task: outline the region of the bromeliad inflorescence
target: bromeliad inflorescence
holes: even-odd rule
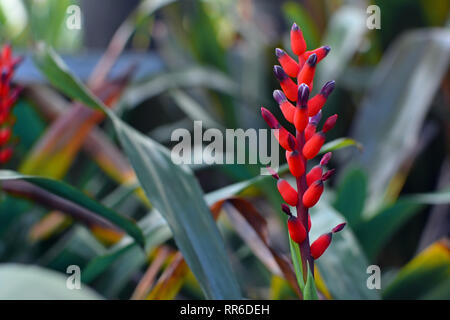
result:
[[[0,52],[0,165],[7,163],[13,155],[13,150],[10,144],[12,132],[11,128],[14,122],[14,120],[11,114],[12,109],[20,93],[20,88],[12,87],[11,82],[13,75],[15,69],[22,59],[20,57],[16,58],[12,58],[12,48],[8,45],[4,45]]]
[[[319,201],[324,189],[324,182],[332,176],[334,170],[325,171],[325,167],[331,158],[331,153],[326,153],[322,158],[319,164],[306,173],[307,161],[316,157],[319,153],[325,141],[325,134],[334,127],[337,120],[337,114],[326,119],[321,131],[316,131],[322,115],[321,110],[335,86],[335,81],[328,81],[316,96],[310,98],[316,67],[321,60],[326,57],[330,50],[327,45],[314,50],[306,51],[307,47],[301,29],[294,23],[291,30],[291,47],[294,54],[298,57],[297,62],[281,49],[276,49],[275,53],[281,66],[274,66],[274,74],[279,81],[282,90],[275,90],[273,96],[280,108],[283,115],[289,123],[293,124],[296,130],[295,136],[280,124],[273,114],[265,108],[261,108],[262,115],[270,128],[275,129],[274,133],[279,143],[286,151],[286,158],[290,173],[296,178],[297,190],[278,175],[273,169],[269,168],[273,177],[277,180],[277,187],[282,197],[287,204],[282,204],[282,209],[288,216],[288,228],[291,239],[299,245],[303,269],[303,276],[306,281],[307,265],[314,272],[314,260],[319,258],[331,244],[332,234],[340,231],[344,228],[345,223],[338,225],[329,233],[322,235],[310,245],[308,233],[311,227],[311,220],[308,210]],[[296,208],[297,214],[292,215],[289,205]]]

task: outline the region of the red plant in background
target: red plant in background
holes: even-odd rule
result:
[[[317,131],[317,126],[321,119],[321,110],[335,86],[335,81],[328,81],[316,96],[309,98],[313,83],[316,66],[329,53],[330,49],[327,45],[311,51],[306,51],[307,47],[300,28],[294,23],[291,30],[291,47],[294,54],[298,56],[297,62],[284,51],[277,48],[275,53],[281,65],[274,67],[275,76],[279,80],[282,91],[275,90],[273,95],[287,121],[295,126],[296,132],[295,137],[287,129],[282,127],[276,118],[266,108],[261,108],[262,115],[270,128],[277,129],[274,133],[281,146],[286,150],[286,157],[290,172],[296,178],[297,190],[270,168],[272,176],[277,180],[277,187],[284,201],[291,206],[296,207],[297,215],[292,215],[288,205],[282,203],[282,209],[288,216],[288,227],[290,238],[300,246],[304,278],[306,282],[307,264],[313,274],[314,271],[314,260],[319,258],[331,244],[332,234],[342,230],[346,223],[338,225],[329,233],[322,235],[310,245],[309,235],[308,234],[311,227],[311,220],[308,210],[318,202],[324,189],[324,182],[334,173],[334,169],[324,172],[324,168],[332,157],[330,152],[323,156],[319,164],[306,173],[307,161],[316,157],[325,141],[325,134],[334,127],[337,120],[337,115],[333,115],[326,120],[321,131]]]
[[[0,53],[0,165],[7,163],[11,158],[13,154],[13,150],[10,143],[12,132],[11,128],[14,122],[11,111],[17,99],[21,89],[16,87],[11,87],[11,82],[13,75],[15,69],[22,59],[21,57],[13,58],[12,55],[12,48],[8,45],[4,45]]]

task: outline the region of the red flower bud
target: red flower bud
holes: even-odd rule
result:
[[[299,177],[304,174],[305,171],[304,162],[302,158],[297,150],[295,150],[291,152],[290,151],[286,151],[286,157],[291,174],[295,177]]]
[[[311,244],[311,255],[315,261],[317,259],[323,254],[330,244],[332,239],[332,233],[328,233],[322,235]]]
[[[303,54],[306,50],[307,47],[302,32],[296,23],[294,23],[291,29],[290,37],[291,41],[291,46],[292,50],[295,54],[299,56]]]
[[[296,108],[296,107],[289,102],[284,94],[281,90],[275,90],[273,93],[273,97],[277,102],[286,120],[291,123],[294,123],[294,116]]]
[[[320,162],[320,166],[326,166],[331,158],[333,153],[329,152],[325,154],[322,158]]]
[[[303,243],[306,238],[307,234],[305,228],[301,222],[298,218],[294,216],[290,216],[288,220],[288,228],[289,234],[292,240],[295,242],[299,244]]]
[[[308,59],[310,55],[315,54],[317,55],[317,63],[327,56],[331,49],[329,46],[323,46],[321,47],[310,51],[306,51],[303,55],[303,57],[306,61]]]
[[[1,150],[0,151],[0,164],[4,164],[8,162],[11,158],[13,154],[13,152],[12,148],[9,147]]]
[[[294,127],[295,125],[297,131],[302,132],[304,131],[309,121],[309,119],[307,109],[307,105],[309,94],[309,89],[307,85],[302,83],[299,87],[298,89],[298,93],[297,106],[294,116]]]
[[[346,225],[345,221],[344,223],[342,223],[333,228],[332,231],[334,233],[341,232],[339,231],[343,230]]]
[[[321,92],[312,98],[308,101],[308,115],[311,117],[317,114],[322,108],[326,102],[329,95],[333,90],[335,86],[335,82],[333,81],[329,81],[322,87]]]
[[[289,56],[286,52],[281,49],[277,48],[275,51],[275,53],[282,67],[285,71],[290,77],[297,77],[300,68],[297,62]]]
[[[330,116],[325,122],[322,131],[325,133],[332,129],[335,125],[338,117],[337,114],[332,115],[334,116]]]
[[[295,139],[292,134],[288,132],[285,128],[280,125],[278,121],[272,113],[265,108],[261,106],[261,112],[264,119],[271,129],[275,129],[274,134],[280,145],[286,150],[292,151],[292,148],[290,147],[289,140],[293,140],[295,146]]]
[[[314,134],[305,144],[303,148],[303,154],[307,160],[314,158],[319,152],[325,141],[325,137],[323,133],[321,132],[317,132],[319,133]]]
[[[292,214],[288,205],[284,204],[281,204],[281,208],[283,212],[289,216],[293,215]]]
[[[8,128],[3,128],[1,129],[0,130],[0,146],[2,146],[6,144],[9,140],[11,136],[11,130]]]
[[[315,125],[311,122],[309,122],[305,129],[304,134],[305,132],[305,141],[308,141],[316,132],[316,125]]]
[[[305,192],[302,199],[303,200],[303,204],[306,208],[310,208],[314,206],[319,200],[324,188],[322,180],[317,180],[311,184]]]
[[[307,181],[307,185],[309,186],[316,181],[321,179],[323,171],[321,166],[319,165],[317,165],[312,168],[307,175],[306,179]]]
[[[297,82],[299,85],[303,83],[309,86],[312,91],[312,85],[314,77],[316,67],[317,57],[315,54],[312,54],[305,63],[303,67],[300,71],[297,78]]]
[[[277,187],[280,194],[286,203],[292,206],[296,206],[298,201],[298,196],[297,192],[287,181],[280,178],[277,183]]]
[[[335,172],[335,169],[332,169],[328,171],[322,176],[321,180],[324,181],[328,180]]]
[[[294,81],[290,78],[288,76],[285,72],[281,67],[276,65],[275,67],[274,65],[274,73],[276,77],[279,81],[282,89],[288,99],[292,101],[296,101],[297,99],[297,86]]]

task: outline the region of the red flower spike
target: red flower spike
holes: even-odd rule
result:
[[[297,178],[304,174],[305,170],[304,163],[302,158],[297,150],[295,150],[291,152],[290,151],[286,151],[286,158],[288,163],[289,169],[292,175]]]
[[[314,182],[321,179],[322,177],[323,171],[321,166],[319,165],[317,165],[312,168],[307,175],[306,179],[307,183],[308,187],[309,186]]]
[[[293,123],[294,121],[294,116],[296,107],[289,102],[284,94],[281,90],[275,90],[273,93],[273,97],[277,102],[283,114],[283,115],[288,122]]]
[[[309,121],[308,115],[307,112],[307,103],[309,95],[309,89],[307,85],[303,84],[301,84],[298,89],[298,95],[297,106],[294,117],[294,127],[295,125],[297,131],[302,132],[304,131]]]
[[[338,225],[332,229],[332,233],[336,233],[342,231],[346,225],[345,221],[344,223],[342,223]]]
[[[322,129],[323,132],[325,133],[332,129],[335,125],[338,117],[337,114],[335,114],[331,116],[326,120]]]
[[[289,234],[292,240],[298,244],[300,244],[304,242],[306,238],[307,234],[305,228],[301,222],[298,218],[294,216],[290,216],[288,220],[288,228]]]
[[[307,51],[303,54],[303,58],[306,60],[308,59],[310,55],[315,54],[317,55],[317,63],[318,63],[324,58],[327,56],[331,49],[329,46],[323,46],[314,50],[308,51]]]
[[[15,120],[11,113],[12,108],[18,97],[21,89],[11,87],[11,80],[13,76],[14,70],[22,60],[21,58],[12,58],[12,49],[10,45],[4,45],[0,52],[0,126],[4,126],[0,131],[0,146],[5,146],[11,138],[11,127]],[[0,164],[3,164],[9,161],[13,153],[12,147],[8,147],[0,150]]]
[[[277,187],[280,194],[286,203],[290,205],[291,206],[296,206],[298,201],[298,196],[297,192],[287,181],[280,178],[277,183]]]
[[[317,56],[314,54],[312,54],[305,63],[303,67],[300,71],[297,78],[297,83],[300,84],[304,83],[306,84],[312,89],[313,78],[314,78],[317,60]]]
[[[316,260],[325,252],[325,251],[329,246],[331,242],[332,238],[332,233],[328,233],[322,235],[311,244],[311,255],[315,261]]]
[[[13,152],[12,148],[9,147],[1,150],[0,151],[0,164],[4,164],[8,162],[11,158],[13,154]]]
[[[290,36],[291,44],[291,48],[295,55],[299,56],[303,54],[306,50],[307,46],[303,36],[302,32],[296,23],[295,22],[292,26]]]
[[[296,101],[297,99],[297,86],[294,81],[290,78],[288,76],[285,72],[280,66],[276,65],[275,67],[274,65],[274,73],[276,77],[279,81],[282,89],[288,99],[292,101]]]
[[[297,62],[287,54],[284,50],[277,48],[276,47],[275,53],[282,67],[287,74],[291,77],[297,77],[300,68]]]
[[[308,216],[308,233],[310,231],[312,223],[311,222],[311,217],[309,213]]]
[[[305,192],[302,199],[303,200],[303,204],[306,208],[310,208],[314,206],[319,200],[324,188],[322,180],[317,180],[311,184]]]
[[[303,148],[303,154],[307,160],[314,158],[319,152],[325,141],[325,137],[323,133],[321,132],[317,132],[319,133],[314,134],[305,144]]]
[[[308,105],[308,115],[311,117],[317,114],[322,108],[326,102],[328,97],[334,89],[335,87],[335,81],[328,81],[322,88],[319,94],[318,94],[309,100]]]
[[[2,146],[6,144],[9,140],[11,136],[11,130],[8,128],[3,128],[1,129],[0,130],[0,146]]]

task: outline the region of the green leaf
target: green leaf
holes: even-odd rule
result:
[[[333,206],[337,210],[346,218],[351,228],[354,229],[361,220],[365,202],[367,189],[367,177],[364,171],[357,168],[355,168],[348,171],[339,183],[337,190],[336,199]]]
[[[387,52],[379,64],[370,82],[370,90],[363,101],[358,113],[355,118],[352,136],[364,145],[364,153],[356,154],[354,158],[369,173],[368,206],[374,211],[383,199],[389,183],[404,162],[417,146],[418,139],[422,131],[423,123],[435,94],[439,88],[448,68],[450,57],[450,31],[446,29],[432,29],[409,32],[403,35]]]
[[[303,278],[303,273],[301,256],[300,249],[297,243],[296,243],[289,237],[291,255],[298,284],[302,292],[304,292],[305,284]],[[309,266],[308,269],[309,271]]]
[[[340,232],[333,235],[332,242],[327,250],[319,259],[315,261],[328,290],[333,298],[338,299],[354,299],[358,300],[373,299],[379,299],[378,291],[367,289],[366,282],[368,276],[366,272],[369,263],[355,236],[350,228],[345,228]],[[311,241],[313,241],[323,234],[328,232],[337,225],[345,221],[344,217],[339,214],[336,210],[326,203],[326,198],[322,197],[321,201],[317,205],[311,209],[312,226],[310,236]]]
[[[35,300],[93,300],[102,299],[98,294],[84,284],[81,284],[81,289],[77,289],[71,290],[67,288],[68,275],[66,275],[36,266],[29,266],[18,264],[9,263],[0,265],[0,299]]]
[[[22,180],[28,182],[41,188],[59,197],[69,201],[98,215],[110,222],[124,231],[134,238],[139,245],[144,246],[145,241],[141,231],[134,222],[128,218],[121,215],[97,202],[71,186],[60,181],[43,177],[22,175],[14,171],[0,170],[0,181],[11,180]]]
[[[307,273],[308,271],[307,277],[307,281],[303,291],[304,299],[305,300],[318,300],[317,290],[316,287],[314,278],[312,275],[312,273],[308,264],[307,269]]]
[[[388,299],[443,299],[447,300],[450,299],[450,250],[447,242],[445,240],[434,243],[422,252],[401,269],[395,278],[383,292],[383,298]]]
[[[358,150],[362,151],[362,145],[355,140],[354,139],[346,138],[338,138],[323,145],[319,153],[320,154],[322,154],[333,151],[352,146],[355,146]]]
[[[176,165],[172,162],[169,150],[143,135],[124,123],[96,99],[88,91],[67,69],[59,58],[50,50],[39,50],[38,67],[56,87],[59,81],[64,81],[64,86],[59,85],[60,90],[75,100],[79,100],[91,107],[103,110],[111,119],[118,137],[125,151],[150,202],[161,213],[168,223],[178,247],[201,285],[207,297],[215,299],[241,299],[239,286],[233,272],[219,231],[203,198],[203,193],[190,167]]]
[[[355,232],[366,254],[370,260],[373,260],[378,252],[400,226],[420,210],[423,206],[417,203],[400,199],[395,203],[383,208],[370,219],[360,224],[355,230]]]
[[[82,277],[83,282],[90,283],[106,270],[119,259],[128,251],[135,251],[137,255],[142,255],[142,262],[145,262],[146,256],[155,247],[163,243],[171,237],[171,232],[166,222],[156,210],[154,210],[137,223],[143,231],[144,236],[146,240],[145,254],[140,250],[138,250],[136,243],[132,242],[130,238],[124,238],[105,253],[90,261],[88,265],[83,270]]]
[[[50,81],[54,86],[69,96],[75,98],[79,101],[88,106],[95,109],[104,110],[101,102],[92,94],[88,90],[84,90],[84,86],[81,81],[71,75],[67,67],[63,61],[52,48],[47,47],[43,42],[36,45],[33,56],[33,59],[36,65],[40,70]]]
[[[355,230],[359,240],[369,258],[373,259],[382,247],[401,226],[424,207],[424,205],[445,204],[450,203],[450,189],[446,188],[444,190],[435,193],[415,194],[401,197],[394,203],[383,207],[374,213],[369,215],[370,217],[363,221]]]

